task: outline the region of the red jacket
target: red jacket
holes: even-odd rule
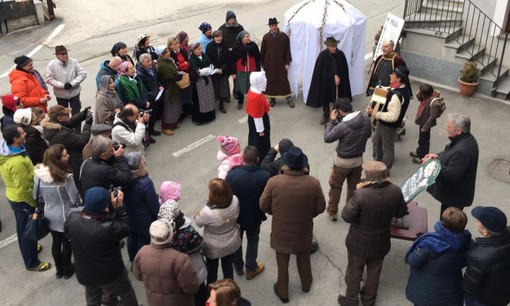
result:
[[[21,104],[22,108],[34,107],[38,107],[44,110],[45,114],[47,112],[47,108],[45,103],[40,103],[39,100],[49,93],[41,86],[41,85],[34,76],[33,74],[29,73],[16,69],[14,69],[9,75],[9,79],[11,86],[11,90],[12,94],[18,97]]]

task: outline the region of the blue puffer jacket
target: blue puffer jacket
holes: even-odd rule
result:
[[[159,201],[152,181],[146,174],[144,175],[133,179],[133,181],[124,189],[124,206],[127,212],[130,222],[130,231],[140,235],[149,236],[149,228],[151,223],[156,220],[159,210]]]
[[[406,295],[407,299],[416,305],[425,306],[463,306],[463,293],[461,289],[462,274],[462,270],[467,264],[465,251],[457,252],[450,252],[440,256],[428,248],[418,247],[408,255],[408,263],[411,268],[411,270],[406,289]]]

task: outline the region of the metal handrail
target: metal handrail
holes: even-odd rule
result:
[[[413,27],[431,31],[434,31],[436,35],[451,35],[458,44],[463,47],[465,51],[471,59],[477,61],[483,68],[485,72],[488,72],[495,77],[494,87],[496,87],[501,77],[503,60],[505,53],[508,34],[488,16],[470,0],[461,1],[457,0],[406,0],[404,10],[404,19],[406,23],[406,27]]]

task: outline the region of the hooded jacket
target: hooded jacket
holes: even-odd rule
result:
[[[358,111],[346,115],[340,123],[336,124],[331,120],[327,123],[324,134],[324,141],[327,143],[331,143],[338,140],[338,144],[336,148],[337,156],[344,159],[348,159],[362,156],[365,151],[368,138],[371,136],[371,130],[370,119],[365,115]]]
[[[39,164],[37,163],[42,163],[44,153],[48,147],[47,143],[44,139],[40,130],[35,127],[31,125],[27,126],[23,125],[22,127],[26,134],[25,139],[25,148],[28,153],[33,164],[34,165]]]
[[[123,105],[123,104],[115,90],[108,90],[109,81],[111,77],[110,75],[103,75],[99,80],[99,89],[96,94],[96,100],[94,116],[94,123],[99,124],[113,124],[115,114],[112,109],[118,108],[120,109]]]
[[[105,75],[112,76],[114,77],[114,80],[117,80],[117,72],[109,67],[108,65],[110,62],[110,60],[107,60],[100,64],[100,68],[96,76],[96,86],[98,91],[99,89],[99,82],[101,77]]]
[[[133,122],[135,128],[125,122],[117,115],[114,121],[114,126],[112,130],[112,140],[117,142],[126,144],[126,147],[124,149],[124,154],[132,152],[139,152],[144,156],[145,151],[143,143],[143,139],[145,135],[146,125],[140,122]]]
[[[67,62],[64,63],[56,58],[48,63],[45,76],[44,77],[47,83],[53,86],[55,96],[59,98],[69,99],[80,94],[81,90],[80,84],[84,81],[87,76],[85,69],[81,66],[77,60],[73,58],[69,58]],[[66,83],[70,83],[72,87],[71,89],[65,89],[64,87]]]
[[[49,221],[49,227],[51,231],[64,232],[64,224],[68,217],[71,211],[71,208],[76,206],[79,204],[80,200],[79,194],[73,179],[73,175],[69,173],[65,182],[55,182],[51,175],[48,167],[41,164],[37,164],[34,169],[34,188],[33,192],[34,198],[37,198],[37,188],[39,188],[39,197],[44,200],[44,215]]]
[[[0,173],[6,188],[6,196],[9,201],[16,202],[24,202],[35,208],[35,202],[32,195],[33,187],[33,165],[24,147],[22,147],[20,151],[15,153],[11,149],[4,140],[0,140]]]
[[[11,90],[12,94],[18,97],[21,104],[23,108],[33,107],[37,107],[43,109],[46,114],[47,111],[47,107],[45,103],[40,104],[40,99],[44,97],[49,93],[45,90],[32,73],[29,73],[23,70],[15,69],[9,74],[9,81],[11,85]]]

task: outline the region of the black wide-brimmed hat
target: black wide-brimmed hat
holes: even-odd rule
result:
[[[340,41],[335,39],[334,37],[330,36],[331,37],[327,37],[325,42],[323,43],[328,46],[330,45],[334,45],[336,46],[339,42],[340,44]]]
[[[307,157],[302,151],[299,147],[293,146],[286,153],[282,154],[282,159],[283,163],[293,169],[296,168],[300,168],[304,167],[308,165],[308,161]]]
[[[272,17],[274,18],[269,18],[268,25],[278,24],[280,22],[278,22],[276,17]]]

